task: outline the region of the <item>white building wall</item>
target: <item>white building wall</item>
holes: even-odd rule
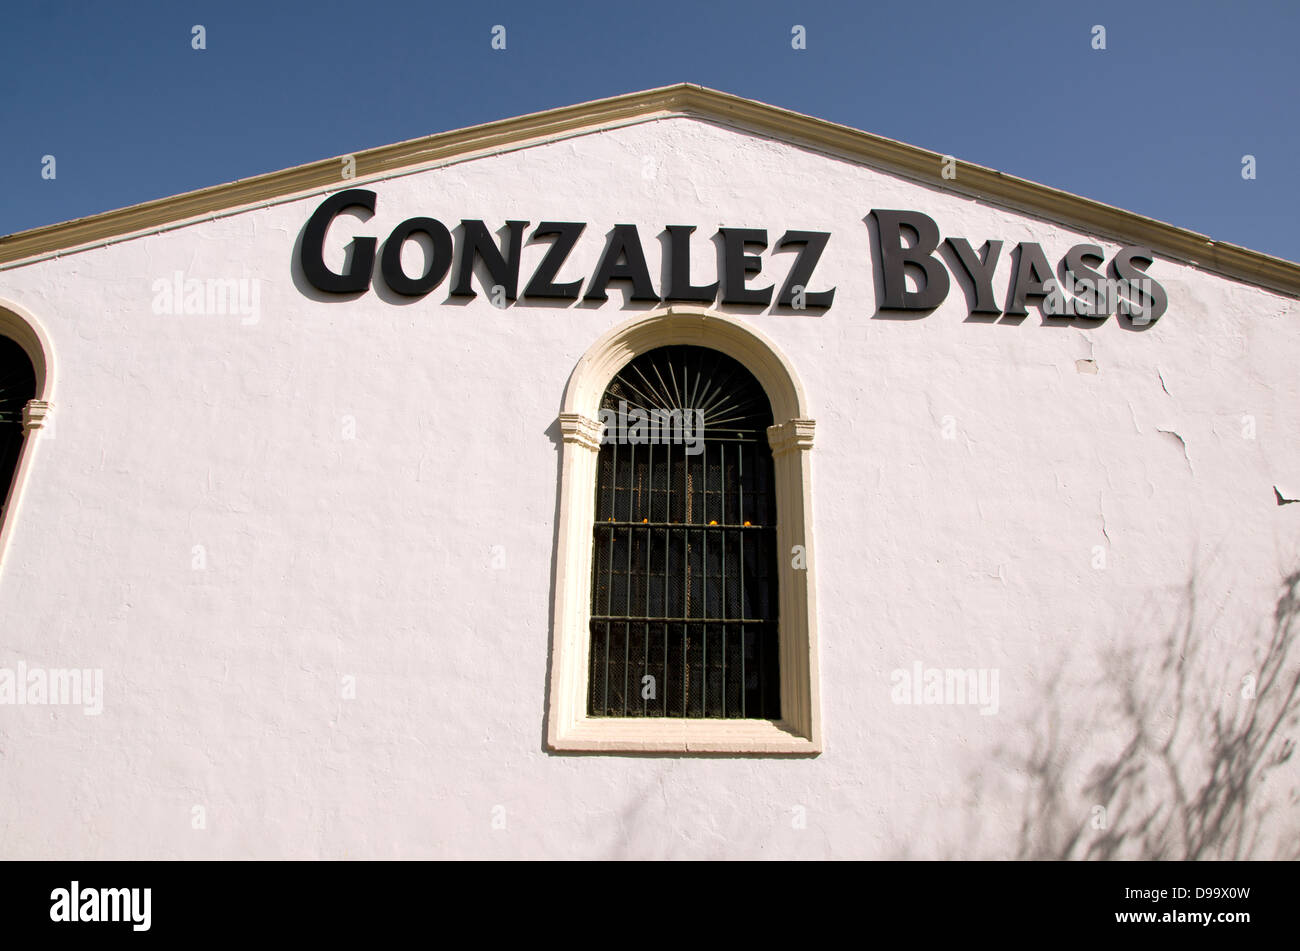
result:
[[[879,319],[865,216],[873,207],[922,210],[948,235],[1007,242],[993,287],[1004,300],[1015,242],[1040,241],[1053,262],[1092,235],[705,121],[659,120],[381,181],[373,219],[341,218],[330,232],[335,258],[354,233],[384,238],[405,217],[465,218],[587,221],[588,228],[559,279],[590,278],[613,224],[637,223],[657,286],[663,225],[696,224],[695,281],[712,281],[717,226],[832,231],[812,289],[838,288],[824,316],[748,316],[792,361],[819,423],[812,458],[825,753],[814,759],[560,756],[543,746],[557,491],[556,415],[573,365],[604,329],[641,311],[616,284],[606,304],[561,307],[448,300],[449,281],[415,303],[375,289],[356,300],[325,300],[292,274],[293,246],[319,195],[0,272],[0,296],[43,324],[57,365],[50,431],[40,434],[0,572],[0,663],[104,669],[103,715],[58,706],[0,706],[0,854],[7,858],[559,856],[783,857],[1008,856],[1055,848],[1071,833],[1098,836],[1087,777],[1121,749],[1129,728],[1115,689],[1132,682],[1156,733],[1180,722],[1172,751],[1182,775],[1200,775],[1211,745],[1200,716],[1249,709],[1242,678],[1259,674],[1258,649],[1283,577],[1300,560],[1300,506],[1278,506],[1273,486],[1295,499],[1300,471],[1300,338],[1296,301],[1163,259],[1149,269],[1170,293],[1169,311],[1148,331],[1046,327],[1036,309],[1019,326],[972,322],[958,282],[938,311],[917,320]],[[1160,655],[1194,579],[1202,635],[1181,709],[1150,673],[1126,680],[1106,655],[1130,649]],[[154,314],[152,283],[174,274],[260,281],[259,317]],[[998,709],[894,703],[892,671],[922,666],[998,670]],[[1296,770],[1290,762],[1271,773],[1249,804],[1261,856],[1294,847]],[[795,253],[766,253],[763,273],[779,285]],[[527,245],[521,274],[529,274],[547,246]],[[1060,799],[1039,809],[1059,770]],[[341,697],[342,677],[355,677],[356,699]]]

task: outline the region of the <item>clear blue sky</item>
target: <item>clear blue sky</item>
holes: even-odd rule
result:
[[[0,25],[0,235],[417,136],[685,80],[847,124],[1050,185],[1299,262],[1300,132],[1300,3],[1101,2],[766,2],[436,2],[132,2],[8,3]],[[1107,27],[1105,52],[1089,46],[1094,23]],[[807,50],[791,49],[792,25],[807,27]],[[507,26],[505,52],[489,46],[494,24]],[[192,25],[206,27],[207,50],[191,50]],[[1241,179],[1244,154],[1257,157],[1257,180]],[[41,160],[55,155],[57,179],[41,179]]]

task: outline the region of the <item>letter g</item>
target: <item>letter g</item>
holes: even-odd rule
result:
[[[376,200],[376,192],[363,189],[348,189],[327,197],[311,216],[304,229],[301,246],[301,264],[304,275],[311,285],[321,291],[339,294],[364,292],[370,287],[378,239],[372,237],[357,237],[353,239],[350,263],[344,273],[336,274],[327,268],[323,260],[324,242],[329,226],[337,215],[347,208],[360,207],[373,214]]]

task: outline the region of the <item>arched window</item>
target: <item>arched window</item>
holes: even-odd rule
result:
[[[0,557],[4,552],[13,528],[14,516],[26,473],[31,464],[35,434],[46,426],[54,375],[48,341],[39,326],[23,309],[0,299]]]
[[[611,381],[601,402],[602,443],[597,461],[589,663],[588,716],[618,716],[780,719],[774,473],[767,432],[773,421],[770,404],[759,382],[739,362],[714,349],[673,345],[649,351],[629,362]]]
[[[613,327],[584,354],[569,380],[559,421],[562,438],[547,733],[547,746],[556,751],[815,754],[822,750],[809,463],[814,424],[793,369],[772,343],[745,323],[696,306],[675,305]]]

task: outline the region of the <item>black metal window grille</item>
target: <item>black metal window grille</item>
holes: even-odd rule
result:
[[[699,410],[703,417],[703,439],[692,447],[689,429],[681,431],[688,438],[638,444],[611,431],[598,451],[590,635],[588,712],[589,716],[780,719],[774,474],[766,430],[773,422],[770,404],[758,381],[741,364],[716,350],[671,345],[635,357],[612,381],[602,399],[602,410]]]
[[[0,337],[0,508],[0,518],[7,507],[9,493],[23,444],[23,409],[35,395],[35,373],[29,357],[21,346],[8,337]]]

